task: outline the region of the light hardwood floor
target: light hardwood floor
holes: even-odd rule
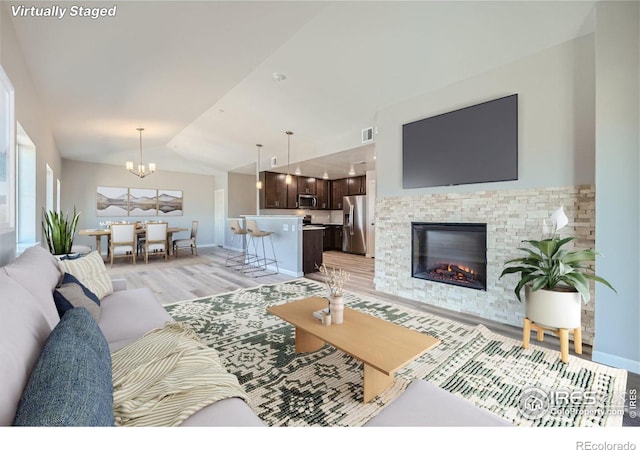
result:
[[[278,283],[295,279],[291,276],[271,273],[255,278],[249,275],[244,275],[233,269],[224,266],[229,251],[216,247],[199,248],[198,257],[182,251],[178,258],[170,257],[167,263],[161,258],[151,258],[147,264],[140,258],[135,266],[123,260],[114,262],[113,268],[107,263],[107,270],[112,278],[125,278],[129,288],[148,287],[153,291],[162,304],[165,304],[267,284]],[[361,293],[376,297],[470,325],[482,324],[494,332],[518,340],[522,340],[522,328],[508,325],[466,314],[451,311],[376,291],[374,285],[375,259],[336,251],[330,251],[323,254],[324,261],[328,267],[343,268],[350,273],[347,290],[356,294]],[[559,341],[555,336],[545,335],[544,342],[540,343],[533,338],[532,343],[548,348],[559,351]],[[629,372],[627,384],[628,389],[640,390],[640,375]],[[626,413],[623,426],[640,426],[640,418],[631,419]],[[583,344],[583,354],[575,356],[591,360],[591,346]],[[322,274],[316,273],[306,274],[306,278],[322,281]]]

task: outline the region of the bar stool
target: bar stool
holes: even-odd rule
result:
[[[225,263],[225,267],[236,268],[242,269],[247,263],[247,254],[245,245],[245,241],[247,233],[247,230],[243,229],[238,220],[233,218],[230,223],[230,228],[233,233],[230,246],[230,250],[228,251]],[[243,249],[238,255],[233,249],[237,238],[239,241],[239,248]]]
[[[245,267],[241,273],[254,273],[268,270],[268,265],[275,264],[276,269],[275,274],[279,273],[279,269],[271,236],[274,232],[270,231],[260,230],[255,220],[246,220],[246,231],[249,236],[247,247],[247,257]],[[267,258],[264,240],[269,237],[272,250],[272,258]],[[258,254],[258,240],[261,240],[262,250],[262,254]],[[270,275],[270,273],[266,273],[261,275],[254,275],[254,277]],[[253,248],[253,253],[250,253],[251,248]]]

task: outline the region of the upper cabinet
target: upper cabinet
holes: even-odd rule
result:
[[[347,193],[347,179],[340,179],[336,180],[332,180],[330,183],[331,189],[331,209],[335,210],[343,208],[343,198]]]
[[[347,195],[355,195],[366,194],[366,176],[362,175],[364,176],[359,176],[345,179],[347,180]]]
[[[290,175],[292,179],[290,184],[286,185],[286,180],[285,184],[287,191],[287,204],[286,208],[293,209],[298,207],[298,181],[299,177],[295,175]]]
[[[298,194],[317,195],[317,209],[329,209],[338,210],[343,208],[343,197],[347,195],[361,195],[366,193],[366,176],[362,176],[340,179],[331,181],[317,178],[291,175],[293,183],[286,185],[286,174],[265,171],[260,173],[260,178],[264,184],[260,194],[260,209],[294,209],[298,207]]]
[[[287,186],[285,178],[285,174],[270,172],[261,172],[260,177],[263,183],[263,188],[260,194],[260,208],[287,208]]]
[[[301,176],[297,176],[298,182],[297,184],[298,194],[309,194],[316,195],[317,189],[317,182],[316,178]]]
[[[330,195],[329,180],[321,179],[316,179],[317,209],[330,209]]]

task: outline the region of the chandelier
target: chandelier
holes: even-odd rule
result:
[[[148,163],[148,172],[143,164],[142,151],[142,132],[145,128],[136,128],[139,132],[140,136],[140,161],[138,165],[137,170],[134,170],[134,161],[126,161],[126,169],[131,173],[139,177],[140,178],[144,178],[148,175],[153,174],[156,170],[156,163]]]

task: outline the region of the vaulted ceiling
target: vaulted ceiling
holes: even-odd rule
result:
[[[358,168],[373,168],[374,145],[359,148],[362,128],[375,124],[377,111],[415,96],[424,94],[592,31],[593,2],[581,1],[441,1],[316,2],[310,1],[151,1],[73,2],[35,2],[36,6],[117,6],[116,16],[93,19],[66,15],[63,19],[12,16],[20,46],[49,119],[59,151],[64,158],[123,166],[125,160],[137,159],[139,142],[136,128],[143,127],[144,162],[155,161],[160,169],[212,174],[222,171],[253,172],[259,143],[263,145],[261,167],[267,169],[271,156],[277,156],[281,171],[287,168],[287,130],[291,130],[291,166],[301,163],[304,175],[321,176],[326,169],[332,178],[346,176],[348,164],[365,160]],[[274,81],[274,73],[285,75],[285,80]],[[31,6],[34,2],[6,2]]]

